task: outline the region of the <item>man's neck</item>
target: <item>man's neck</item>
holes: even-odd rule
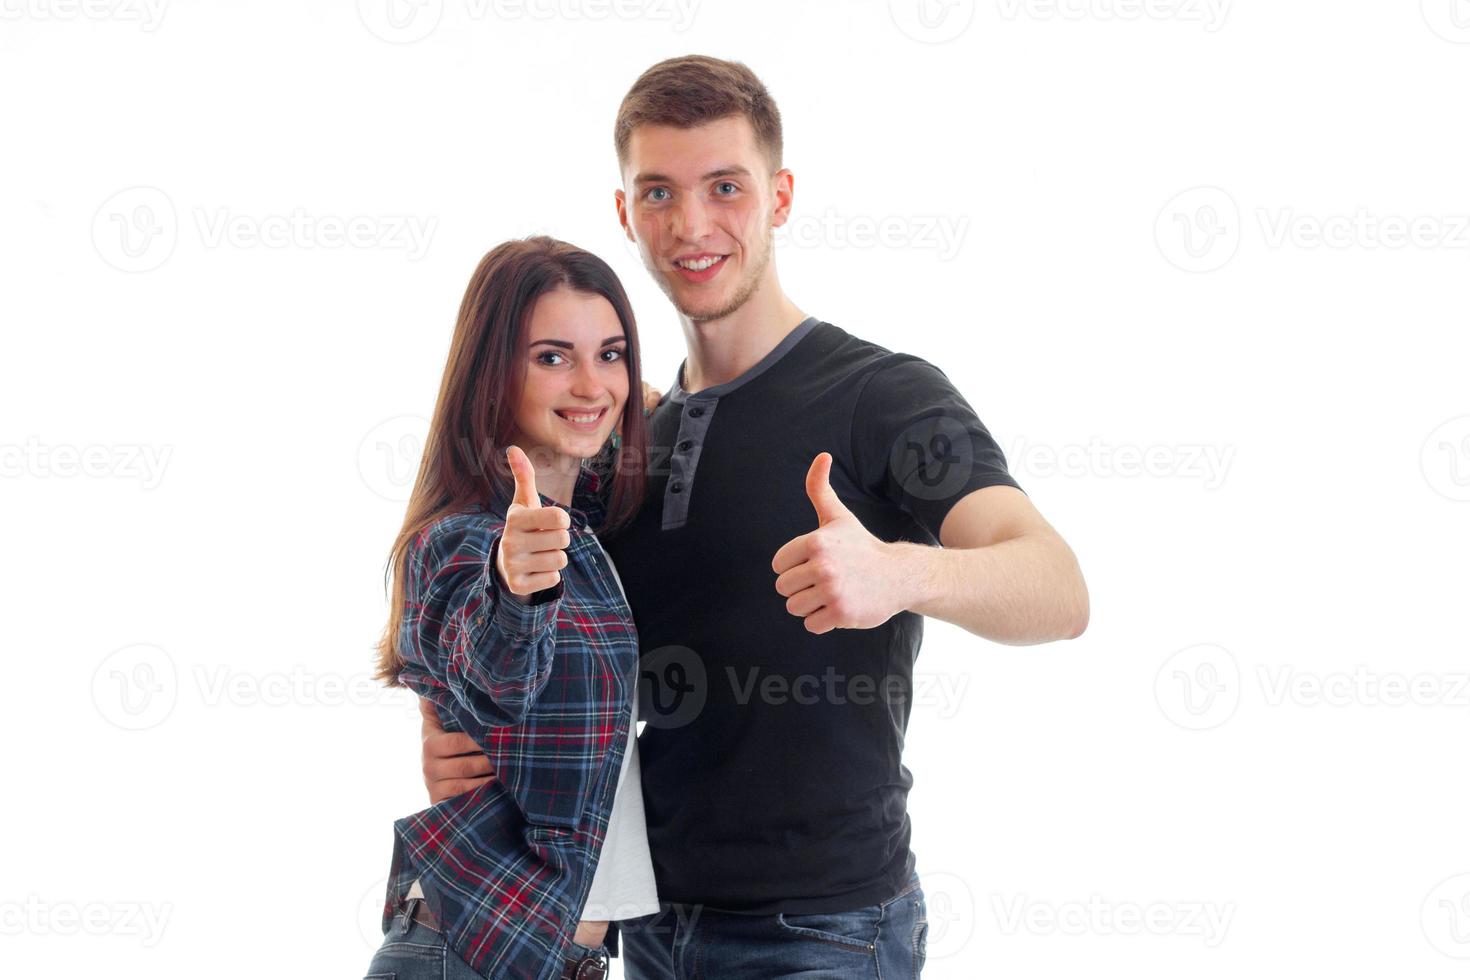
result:
[[[773,350],[806,316],[784,293],[776,283],[769,290],[761,289],[732,314],[718,320],[696,322],[681,316],[688,354],[681,383],[687,392],[693,393],[732,381],[747,371]]]

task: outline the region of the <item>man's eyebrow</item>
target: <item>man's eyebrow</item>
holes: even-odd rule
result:
[[[547,345],[574,351],[575,345],[568,341],[552,339],[544,339],[533,342],[530,346]],[[603,340],[600,346],[607,346],[611,344],[624,341],[627,337],[621,334]]]
[[[747,168],[737,165],[728,165],[706,173],[699,178],[701,182],[729,176],[750,176],[750,172]],[[664,174],[654,173],[641,173],[634,178],[634,184],[659,183],[674,183],[674,179]]]

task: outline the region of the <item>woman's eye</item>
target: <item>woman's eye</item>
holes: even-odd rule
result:
[[[603,355],[614,355],[609,359],[609,363],[619,360],[624,356],[626,350],[619,348],[604,350]]]
[[[556,358],[560,359],[564,356],[555,352],[545,352],[537,357],[537,362],[549,366],[556,366],[555,364],[548,361],[547,358]]]

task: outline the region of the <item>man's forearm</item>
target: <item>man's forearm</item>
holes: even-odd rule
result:
[[[1048,531],[1024,535],[978,548],[944,548],[905,542],[893,542],[895,580],[904,591],[906,609],[949,622],[994,642],[1021,646],[1077,637],[1085,630],[1090,610],[1087,589],[1074,554],[1060,536]]]

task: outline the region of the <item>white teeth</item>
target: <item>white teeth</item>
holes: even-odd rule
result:
[[[575,415],[568,413],[558,413],[562,417],[572,422],[584,424],[594,422],[603,414],[599,412],[587,415]]]
[[[702,271],[710,267],[720,260],[721,257],[707,257],[699,260],[683,262],[677,262],[681,267],[692,271]]]

